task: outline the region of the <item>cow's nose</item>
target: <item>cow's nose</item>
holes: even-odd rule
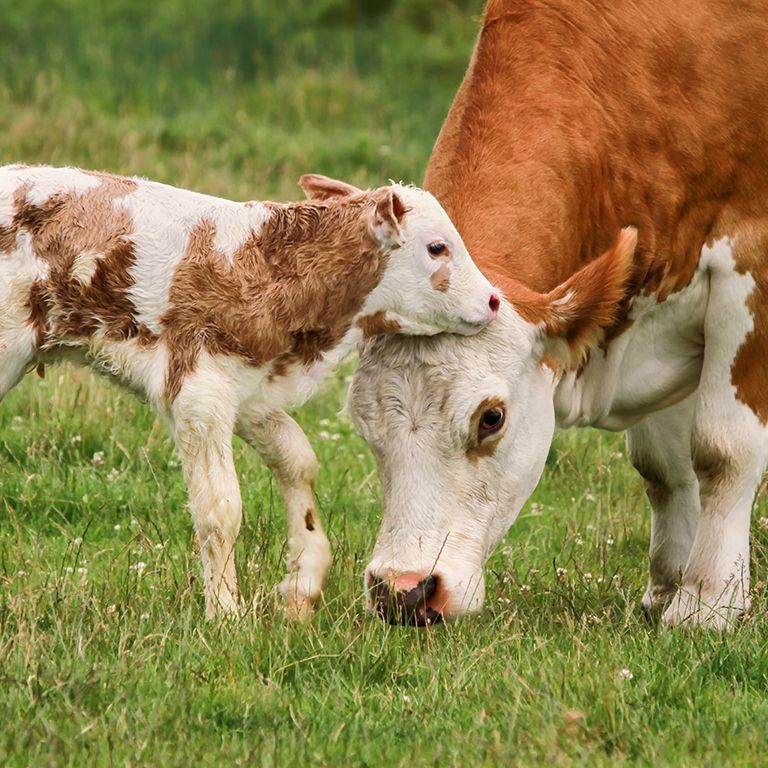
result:
[[[437,577],[431,574],[425,576],[413,573],[403,573],[391,582],[372,575],[370,586],[375,609],[380,616],[392,624],[410,624],[420,626],[442,622],[442,614],[429,605],[430,599],[434,596],[438,586]]]

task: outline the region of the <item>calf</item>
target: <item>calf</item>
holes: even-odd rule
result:
[[[10,166],[0,169],[0,399],[31,369],[65,356],[86,363],[142,395],[169,423],[183,466],[203,563],[207,617],[240,608],[233,549],[241,521],[241,498],[230,445],[233,431],[255,447],[277,478],[286,504],[289,529],[288,575],[281,585],[290,614],[306,614],[320,594],[330,562],[329,545],[318,518],[313,489],[318,463],[302,429],[281,409],[307,399],[321,379],[364,338],[396,332],[427,335],[447,331],[470,335],[495,319],[500,299],[471,260],[455,228],[436,200],[423,190],[397,185],[366,191],[315,174],[302,177],[301,185],[314,202],[284,204],[228,201],[144,180],[71,169]]]

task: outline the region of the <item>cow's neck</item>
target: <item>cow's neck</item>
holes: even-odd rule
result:
[[[499,0],[490,2],[470,65],[436,143],[423,185],[437,196],[456,223],[476,263],[490,271],[500,271],[538,291],[549,290],[609,246],[621,226],[633,225],[639,228],[638,253],[653,256],[644,288],[663,298],[685,287],[694,273],[703,243],[731,233],[733,220],[766,215],[763,191],[768,185],[768,166],[764,161],[764,136],[768,126],[768,92],[746,64],[735,88],[733,63],[721,55],[722,45],[745,61],[760,60],[767,30],[738,23],[738,14],[723,15],[716,4],[703,3],[694,15],[684,4],[640,2],[604,4],[600,24],[595,23],[594,3],[565,0],[524,5]],[[648,16],[657,20],[629,51],[616,29],[632,30]],[[749,94],[749,120],[744,120],[744,93]],[[738,120],[739,129],[731,135],[724,128]],[[669,40],[682,37],[680,47],[669,47]]]

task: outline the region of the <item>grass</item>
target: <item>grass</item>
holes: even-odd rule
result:
[[[206,624],[182,477],[164,428],[139,401],[81,370],[53,367],[42,381],[31,375],[0,406],[0,763],[4,765],[382,765],[711,766],[764,764],[768,707],[765,497],[758,498],[753,553],[754,617],[732,635],[663,631],[637,614],[647,566],[648,517],[641,483],[626,461],[621,437],[582,431],[557,436],[543,481],[488,567],[487,608],[479,618],[421,631],[385,626],[362,609],[362,573],[378,527],[379,489],[369,453],[340,413],[348,365],[298,415],[320,458],[319,504],[335,553],[326,602],[309,625],[286,626],[273,588],[283,574],[285,523],[277,488],[247,445],[235,446],[247,514],[238,549],[242,588],[258,609],[241,622]],[[378,6],[350,0],[268,3],[86,3],[82,0],[0,2],[0,54],[4,63],[0,120],[0,161],[65,163],[139,174],[234,198],[295,197],[297,176],[313,169],[366,185],[391,177],[418,180],[471,50],[478,3],[383,2]]]

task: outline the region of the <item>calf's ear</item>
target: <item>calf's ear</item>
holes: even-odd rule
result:
[[[402,234],[400,226],[408,210],[400,197],[392,187],[385,187],[376,192],[376,205],[370,221],[370,228],[372,235],[384,246],[389,246],[402,242]]]
[[[646,259],[634,259],[638,233],[633,227],[628,227],[621,230],[613,245],[606,251],[547,294],[539,294],[519,284],[502,285],[507,298],[524,319],[537,325],[542,343],[542,362],[563,370],[577,370],[592,349],[600,345],[610,330],[618,328],[647,272],[648,264]]]
[[[362,190],[348,183],[318,174],[306,174],[301,176],[299,183],[305,193],[308,200],[317,202],[328,201],[361,194]]]

